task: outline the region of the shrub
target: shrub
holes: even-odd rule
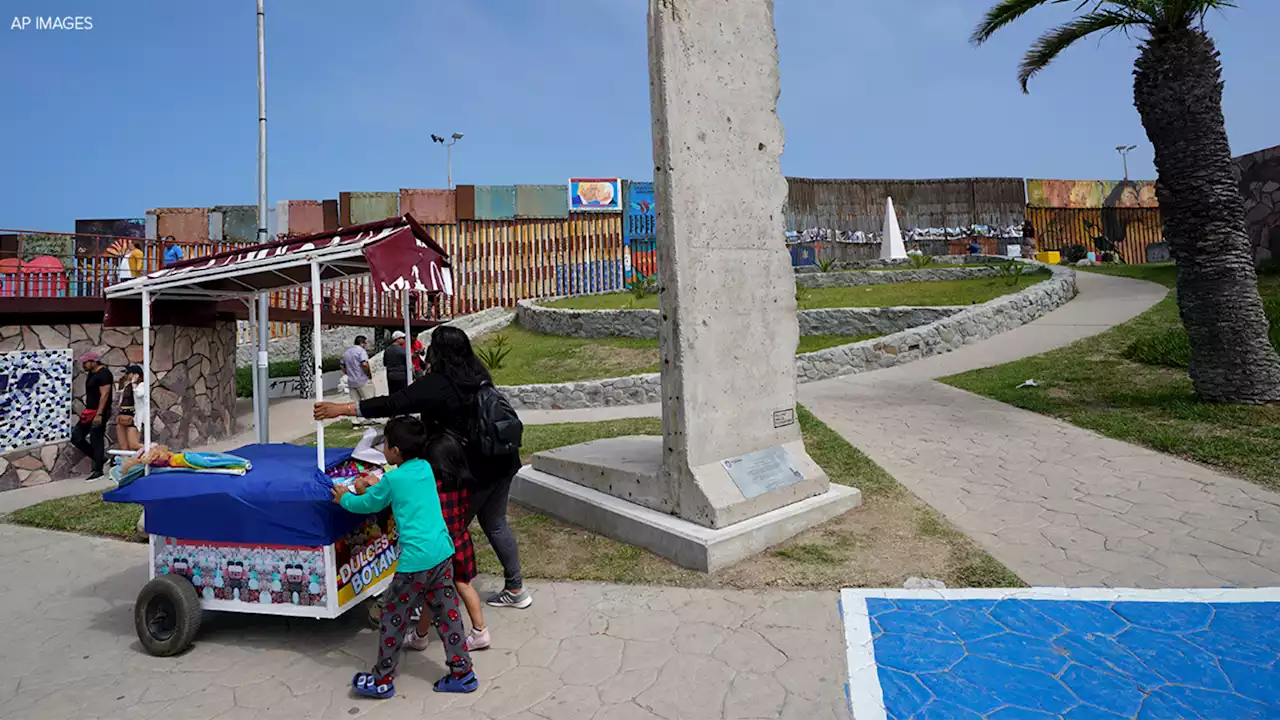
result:
[[[932,255],[927,255],[920,252],[907,254],[912,265],[916,269],[925,269],[934,259]]]
[[[510,354],[511,349],[508,345],[508,341],[504,334],[498,334],[493,339],[491,344],[484,347],[476,348],[476,354],[487,367],[491,370],[497,370],[502,368],[504,360]]]
[[[268,378],[300,376],[300,364],[298,360],[269,361],[268,368]],[[251,366],[243,366],[236,369],[236,385],[238,397],[252,397],[252,390],[253,378]],[[322,372],[337,370],[341,367],[340,357],[327,357],[322,359],[321,364]]]
[[[829,258],[825,259],[821,259],[817,260],[817,265],[820,272],[825,273],[830,271],[834,265],[836,261],[834,258]]]
[[[1280,258],[1273,258],[1264,261],[1260,264],[1257,271],[1260,276],[1280,276]]]
[[[630,291],[635,299],[642,299],[647,296],[658,292],[658,280],[656,274],[652,276],[637,275],[630,286]]]
[[[1084,245],[1078,244],[1072,244],[1063,248],[1062,255],[1067,262],[1073,264],[1087,258],[1088,252]]]

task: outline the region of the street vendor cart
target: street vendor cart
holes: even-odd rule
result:
[[[257,333],[254,395],[256,442],[229,453],[245,461],[237,472],[192,469],[188,466],[155,468],[146,462],[118,487],[104,494],[104,501],[142,504],[149,541],[149,580],[135,602],[135,627],[143,647],[153,655],[170,656],[184,651],[197,635],[204,610],[331,619],[383,592],[396,568],[396,527],[389,510],[374,516],[353,515],[330,501],[332,486],[372,467],[347,448],[326,450],[324,424],[316,422],[316,448],[270,443],[268,430],[265,333]],[[405,330],[409,333],[408,293],[453,294],[447,254],[410,215],[374,223],[238,249],[171,265],[148,275],[113,285],[106,292],[109,303],[141,302],[144,384],[150,388],[151,305],[157,298],[188,302],[244,301],[252,322],[262,326],[269,321],[267,298],[271,292],[309,285],[312,309],[315,398],[321,401],[321,290],[324,282],[368,276],[374,291],[401,295]],[[144,426],[143,452],[153,448],[151,421]]]

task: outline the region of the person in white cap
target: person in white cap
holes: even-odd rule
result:
[[[406,344],[406,334],[402,331],[394,331],[391,344],[384,350],[384,366],[386,371],[389,394],[393,394],[407,387],[409,383],[409,356]]]

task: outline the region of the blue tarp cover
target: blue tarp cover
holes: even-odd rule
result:
[[[176,470],[142,477],[127,486],[106,492],[103,497],[109,502],[136,503],[144,506],[147,533],[189,540],[316,547],[331,544],[356,527],[363,517],[347,512],[331,501],[331,481],[316,468],[316,448],[286,444],[253,444],[230,452],[251,461],[252,469],[242,476]],[[350,457],[351,448],[327,449],[325,465],[329,467]]]

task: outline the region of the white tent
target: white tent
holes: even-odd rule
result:
[[[900,260],[908,257],[903,238],[899,227],[891,196],[886,201],[885,219],[882,232],[883,238],[880,259],[885,260]]]

